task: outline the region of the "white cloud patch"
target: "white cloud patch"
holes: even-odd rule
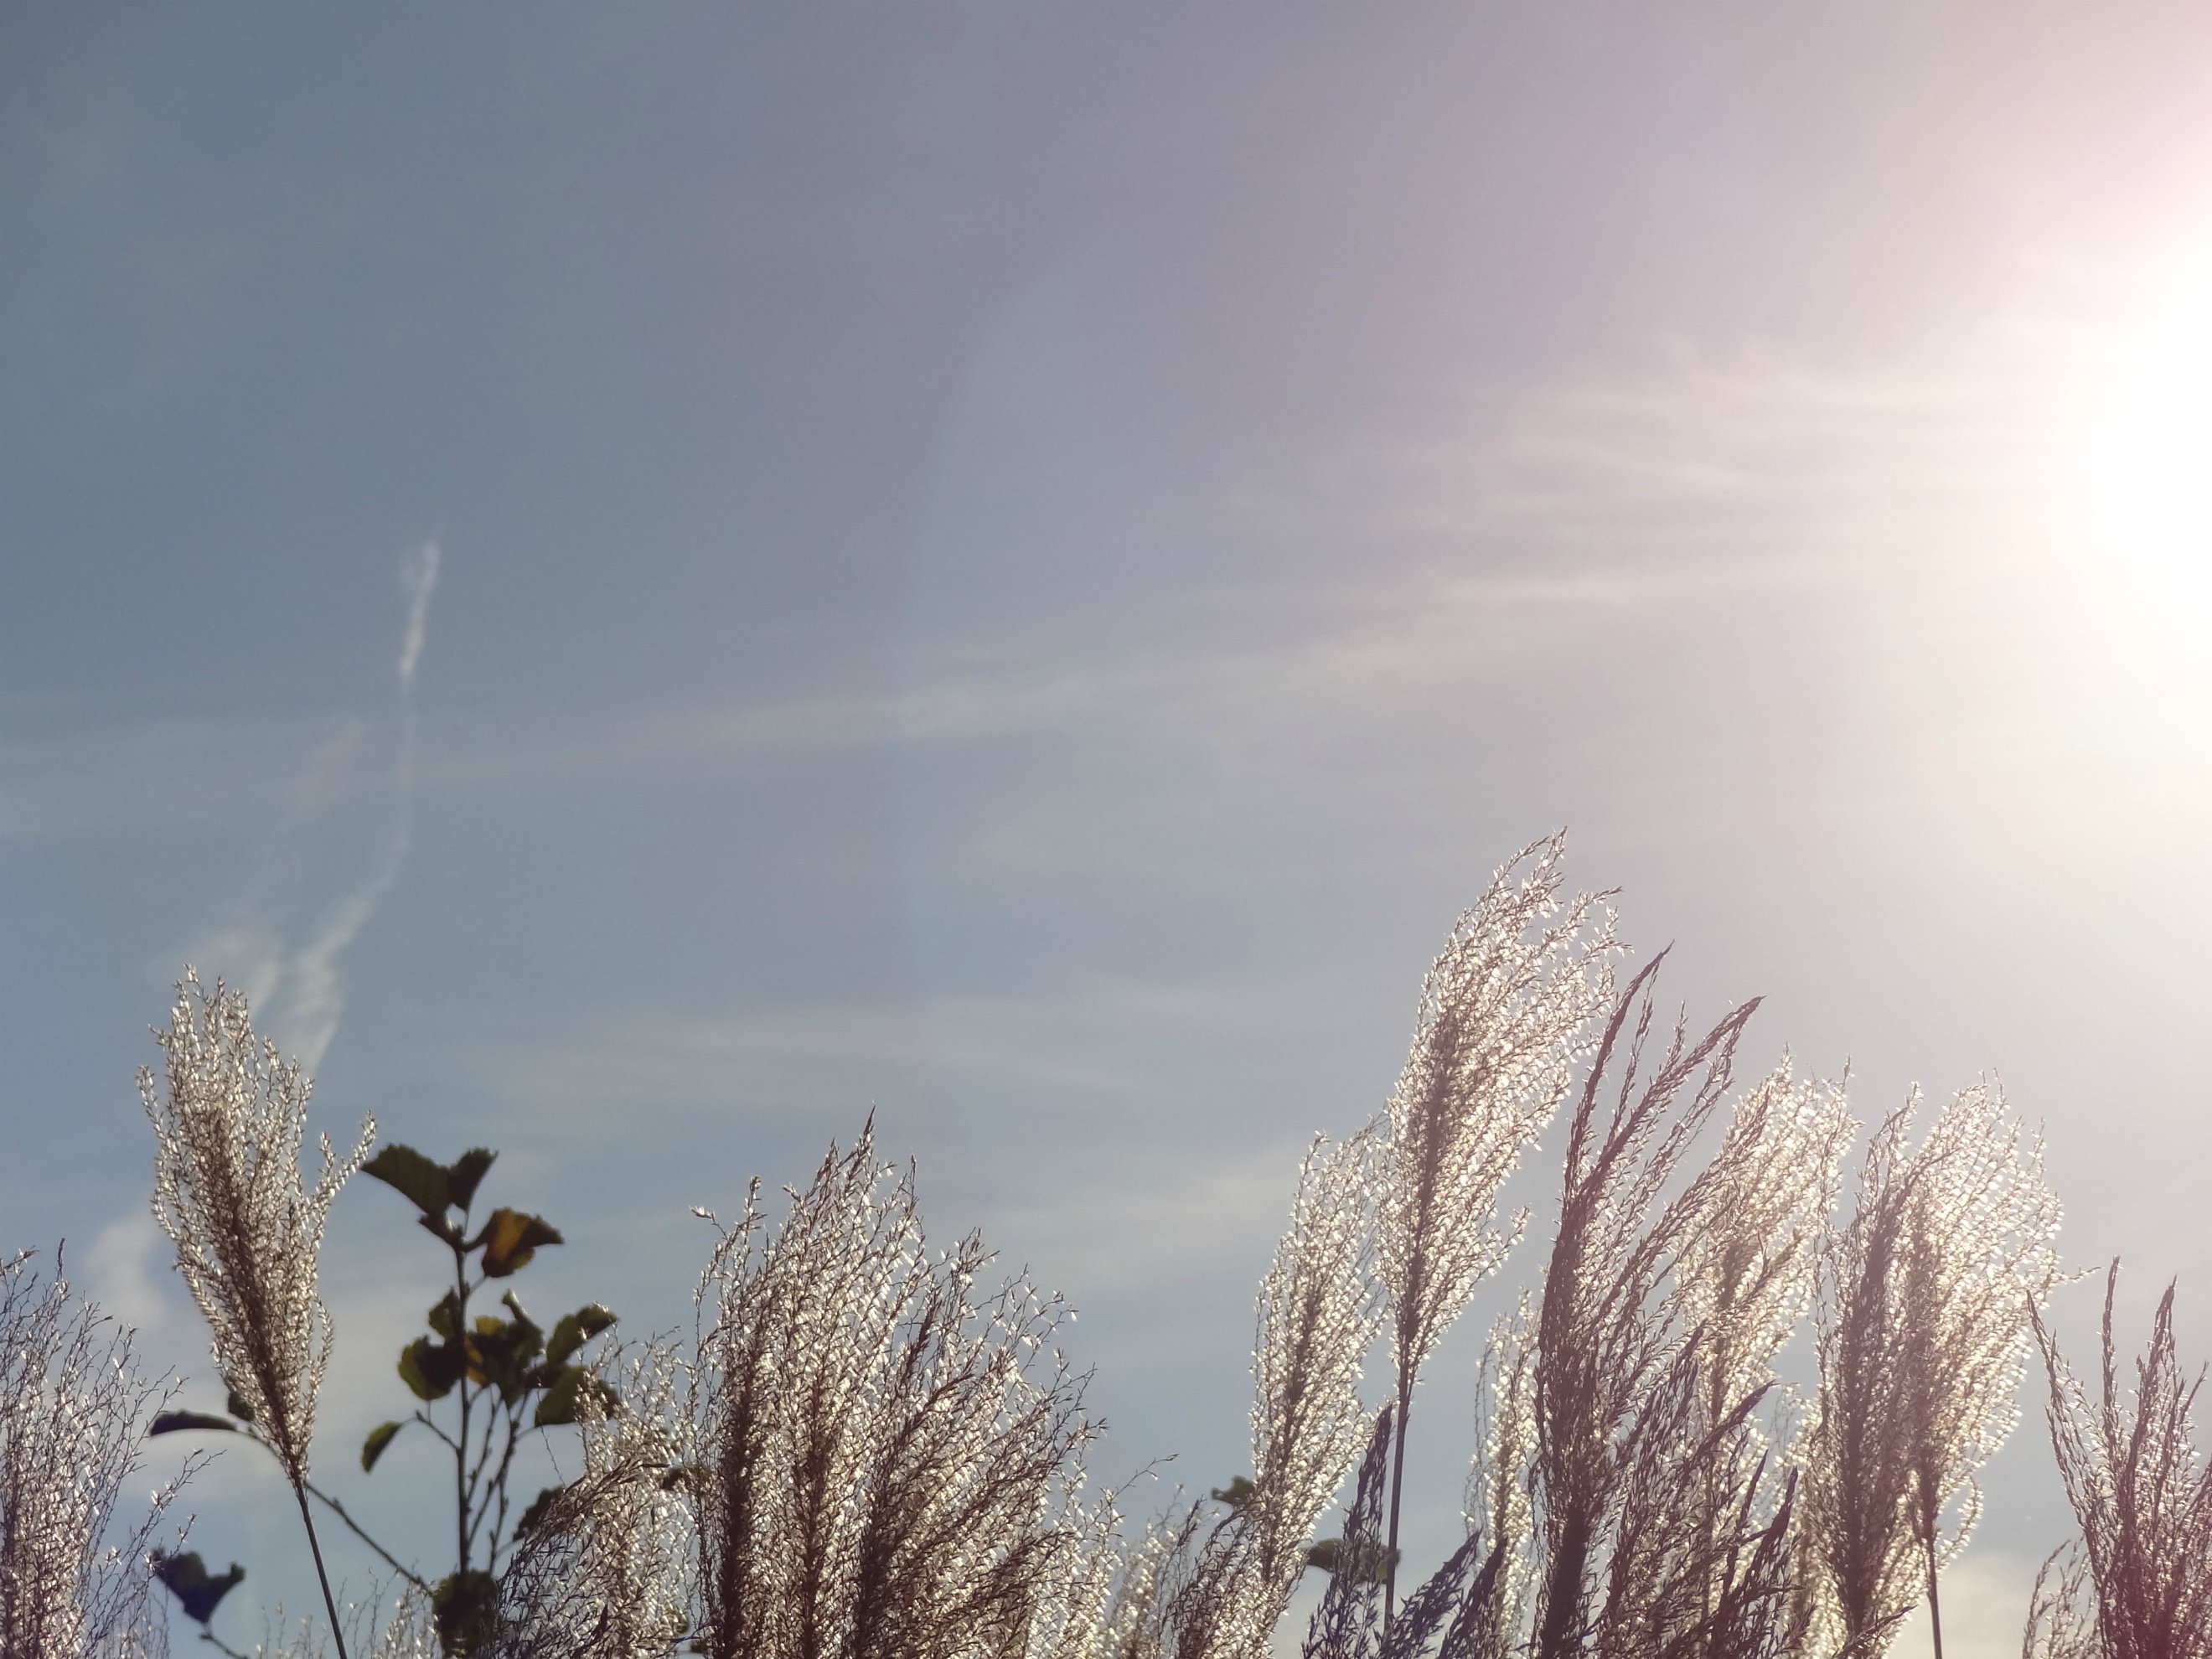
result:
[[[102,1310],[136,1333],[135,1346],[143,1361],[176,1355],[203,1335],[185,1319],[190,1309],[171,1270],[173,1247],[145,1206],[138,1206],[110,1222],[95,1234],[81,1258],[72,1253],[67,1263],[70,1275]]]

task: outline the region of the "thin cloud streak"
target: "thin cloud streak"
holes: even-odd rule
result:
[[[1057,638],[944,641],[908,687],[737,707],[447,711],[419,785],[444,793],[569,788],[623,775],[696,772],[702,759],[799,757],[898,745],[963,744],[1034,734],[1241,732],[1420,714],[1452,692],[1513,677],[1676,607],[1790,590],[1822,598],[1875,592],[2051,511],[2054,460],[2072,437],[2069,392],[2093,351],[2061,325],[2011,322],[1947,353],[1887,364],[1826,368],[1755,354],[1723,362],[1680,352],[1638,377],[1480,392],[1456,430],[1297,463],[1244,482],[1220,502],[1228,534],[1328,551],[1329,568],[1284,587],[1177,593],[1183,614],[1219,613],[1206,647],[1164,652],[1141,635],[1074,662]],[[143,763],[167,741],[156,732],[57,734],[0,747],[0,836],[33,840],[139,823],[250,814],[268,794],[267,728],[214,722],[192,729],[191,744],[234,788],[149,787]],[[416,766],[413,690],[441,555],[432,539],[402,561],[407,616],[398,658],[400,856]],[[332,961],[367,923],[357,903],[340,902],[317,937]],[[1273,606],[1273,639],[1252,646],[1247,622],[1256,602]],[[362,889],[371,913],[390,879]]]
[[[407,601],[407,620],[397,668],[400,738],[393,792],[393,829],[384,860],[361,887],[333,905],[321,930],[295,956],[284,1009],[296,1030],[299,1058],[310,1072],[319,1066],[337,1032],[343,1011],[343,991],[338,972],[338,957],[353,944],[398,879],[410,848],[416,770],[417,720],[412,687],[426,641],[428,609],[439,575],[441,544],[433,538],[402,557],[398,579]]]
[[[283,1034],[285,1048],[311,1073],[319,1068],[339,1028],[344,1001],[339,960],[362,933],[398,879],[410,850],[418,745],[414,684],[427,639],[428,609],[439,574],[441,547],[432,538],[403,556],[398,571],[407,614],[395,672],[398,702],[398,749],[388,786],[392,827],[380,854],[361,882],[326,907],[311,936],[294,949],[283,941],[282,885],[261,878],[228,921],[208,930],[189,958],[240,985],[254,1002],[266,1027]],[[316,820],[297,811],[281,827],[269,856],[280,860],[314,833]],[[348,802],[368,787],[366,781],[336,787],[324,781],[312,792],[315,797]]]

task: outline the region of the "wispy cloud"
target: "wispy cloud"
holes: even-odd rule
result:
[[[260,1020],[311,1073],[319,1066],[337,1031],[344,1005],[339,964],[398,879],[410,848],[418,749],[413,688],[427,640],[428,610],[439,575],[441,546],[431,538],[402,556],[398,573],[406,614],[395,671],[398,739],[385,783],[388,827],[365,873],[319,908],[306,937],[295,943],[286,936],[286,918],[311,900],[294,890],[305,859],[300,844],[315,836],[327,814],[316,809],[333,803],[343,813],[374,788],[366,772],[379,766],[347,732],[325,744],[295,781],[292,810],[283,817],[246,890],[223,917],[204,928],[187,958],[238,983],[254,1002]]]
[[[1796,595],[1807,607],[1911,602],[1944,574],[2050,539],[2090,345],[2060,325],[2017,321],[1888,360],[1818,362],[1755,351],[1720,357],[1680,349],[1629,373],[1474,390],[1455,419],[1255,470],[1217,501],[1206,534],[1285,550],[1279,578],[1261,574],[1209,589],[1201,573],[1162,597],[1182,625],[1161,630],[1136,609],[1121,635],[1091,635],[1074,650],[1054,617],[974,638],[935,635],[902,685],[736,703],[452,710],[419,781],[424,789],[476,793],[591,786],[612,777],[696,774],[702,761],[739,764],[870,748],[960,745],[1034,734],[1218,743],[1262,752],[1279,737],[1433,720],[1481,690],[1569,664],[1620,631],[1717,614],[1735,599]],[[55,836],[116,822],[218,815],[268,797],[272,751],[301,771],[349,738],[343,730],[210,726],[189,734],[200,775],[149,788],[145,763],[174,744],[175,732],[66,733],[0,747],[0,834]],[[403,561],[399,795],[416,783],[411,703],[440,560],[434,540]],[[342,951],[367,920],[358,902],[329,909],[307,964]],[[353,767],[331,788],[386,787]],[[362,885],[368,912],[388,883]]]
[[[407,618],[397,672],[403,700],[410,694],[426,641],[428,607],[438,580],[441,555],[441,544],[434,537],[403,556],[398,578],[407,603]],[[402,711],[411,716],[411,706]]]

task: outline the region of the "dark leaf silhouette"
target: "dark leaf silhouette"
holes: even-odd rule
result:
[[[446,1201],[453,1207],[466,1210],[471,1204],[477,1186],[497,1157],[495,1151],[479,1147],[465,1152],[446,1171]]]
[[[473,1244],[483,1248],[482,1266],[487,1277],[511,1276],[528,1263],[538,1247],[563,1243],[562,1235],[541,1218],[503,1206],[494,1211]]]
[[[419,1399],[428,1401],[443,1398],[460,1381],[464,1370],[462,1357],[453,1346],[425,1337],[414,1340],[402,1352],[397,1367],[401,1378]]]
[[[154,1574],[173,1594],[187,1617],[204,1626],[208,1624],[222,1599],[246,1577],[245,1569],[234,1562],[222,1576],[210,1576],[201,1556],[196,1551],[177,1554],[156,1553],[151,1558]]]
[[[617,1316],[596,1302],[559,1318],[545,1344],[544,1356],[548,1363],[557,1365],[568,1360],[582,1345],[615,1326]]]
[[[386,1449],[404,1426],[403,1422],[387,1421],[373,1429],[365,1439],[361,1454],[361,1466],[365,1473],[372,1471]]]
[[[441,1219],[448,1206],[449,1170],[408,1146],[394,1143],[383,1147],[361,1166],[361,1172],[385,1182],[411,1200],[427,1218]]]
[[[147,1429],[149,1436],[158,1436],[182,1431],[201,1430],[228,1432],[237,1432],[235,1424],[222,1417],[186,1411],[166,1411],[155,1414]]]

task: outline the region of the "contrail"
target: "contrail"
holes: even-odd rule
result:
[[[301,1062],[310,1073],[317,1069],[338,1028],[343,1000],[337,960],[363,929],[383,896],[395,883],[410,848],[416,761],[416,716],[412,692],[414,678],[426,642],[428,610],[440,571],[441,546],[434,537],[402,556],[398,579],[407,602],[407,618],[396,670],[399,720],[399,748],[394,778],[393,830],[386,855],[364,884],[332,907],[320,929],[293,957],[286,1000]]]
[[[426,643],[429,606],[441,571],[441,544],[434,537],[402,555],[398,576],[405,603],[405,622],[395,668],[398,732],[392,791],[392,829],[382,854],[362,882],[328,907],[313,933],[295,951],[284,949],[278,921],[248,918],[211,939],[210,961],[256,998],[268,1024],[282,1030],[293,1053],[310,1073],[318,1068],[337,1030],[343,1005],[338,960],[367,926],[381,899],[395,884],[410,848],[417,730],[412,689]],[[296,820],[283,832],[286,841],[301,833],[305,827]],[[264,905],[249,901],[249,910]]]
[[[434,538],[401,558],[400,583],[408,600],[408,620],[397,669],[403,704],[403,718],[412,719],[409,694],[426,639],[428,605],[438,579],[441,554],[441,543]]]

